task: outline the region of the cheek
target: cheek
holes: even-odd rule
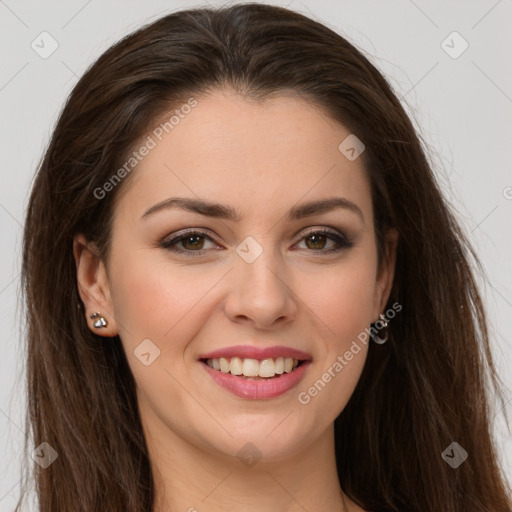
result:
[[[298,294],[303,301],[314,314],[313,318],[325,336],[326,344],[329,351],[342,349],[371,323],[375,289],[375,274],[374,261],[370,254],[362,254],[361,250],[339,265],[321,269],[301,280],[300,290]]]
[[[188,381],[187,348],[211,313],[211,293],[223,272],[206,272],[197,266],[197,272],[180,268],[133,251],[134,255],[126,258],[116,266],[111,276],[114,292],[115,315],[125,354],[137,385],[139,397],[144,397],[142,402],[148,415],[156,413],[178,431],[180,422],[193,422],[194,414],[200,415],[178,383]],[[173,403],[173,410],[182,410],[182,420],[177,421],[169,409],[169,403]],[[143,354],[148,354],[146,361],[146,366]]]
[[[194,329],[199,325],[198,315],[203,315],[208,293],[219,279],[216,272],[209,273],[197,267],[197,272],[180,268],[173,268],[171,263],[158,261],[134,251],[133,255],[127,257],[114,268],[111,279],[113,285],[115,316],[119,324],[120,335],[127,351],[132,351],[145,339],[151,339],[158,347],[162,355],[168,352],[182,351],[187,340],[192,339]]]
[[[316,338],[317,360],[312,364],[310,376],[300,389],[297,399],[305,408],[305,414],[319,425],[334,421],[345,407],[354,391],[360,378],[365,363],[369,345],[369,338],[365,331],[369,324],[373,301],[373,283],[370,269],[357,269],[352,268],[352,272],[338,272],[326,280],[323,293],[312,292],[306,301],[315,314],[311,315],[317,326]]]
[[[370,249],[366,249],[353,254],[338,266],[322,270],[310,276],[304,281],[300,295],[304,302],[314,312],[311,316],[316,325],[317,331],[314,335],[316,339],[318,355],[317,364],[313,364],[311,376],[301,389],[302,394],[298,397],[300,403],[319,411],[330,411],[329,419],[333,420],[344,408],[351,396],[358,382],[365,363],[370,339],[364,329],[370,328],[375,286],[375,269],[376,261]]]

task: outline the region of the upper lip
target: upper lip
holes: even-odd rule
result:
[[[312,360],[312,356],[305,352],[289,347],[283,346],[261,347],[245,345],[239,345],[219,349],[202,355],[199,359],[229,358],[233,357],[250,358],[260,360],[281,357],[285,357],[294,358],[300,360],[308,361]]]

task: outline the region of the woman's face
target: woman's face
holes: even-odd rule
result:
[[[182,110],[172,129],[157,128],[143,142],[149,151],[136,149],[140,159],[115,208],[110,261],[106,273],[102,263],[83,257],[79,276],[88,314],[99,311],[109,320],[108,328],[92,330],[107,337],[119,334],[137,385],[138,400],[144,428],[152,438],[162,441],[178,438],[216,456],[262,456],[268,460],[289,456],[319,439],[346,405],[360,377],[369,346],[358,339],[385,308],[393,275],[394,258],[378,272],[370,187],[358,154],[350,149],[349,138],[340,151],[339,146],[351,133],[300,97],[290,94],[257,105],[227,91],[218,90],[205,97],[196,97],[197,105]],[[249,379],[236,373],[276,375]],[[287,358],[303,361],[292,372]],[[168,201],[177,197],[189,208]],[[186,233],[187,237],[173,244],[172,239]],[[325,200],[332,200],[331,207],[321,207]],[[172,443],[162,444],[162,449],[171,449]],[[394,242],[387,244],[393,253]]]

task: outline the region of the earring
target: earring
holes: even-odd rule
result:
[[[377,321],[371,325],[370,334],[374,342],[378,344],[383,344],[387,342],[389,335],[387,327],[388,327],[388,323],[386,317],[381,313]],[[382,335],[371,332],[375,329],[383,331]],[[381,324],[380,326],[377,324]]]
[[[98,313],[94,313],[89,317],[93,320],[97,318],[98,319],[94,321],[93,326],[96,328],[100,328],[105,327],[108,325],[108,321],[102,316]]]

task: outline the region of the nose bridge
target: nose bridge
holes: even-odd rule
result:
[[[239,259],[236,264],[239,275],[243,282],[256,293],[264,293],[267,291],[275,293],[281,291],[283,284],[278,277],[279,273],[284,274],[283,263],[277,251],[273,248],[271,237],[260,237],[258,242],[253,236],[248,236],[236,249]]]
[[[275,251],[270,237],[262,237],[258,240],[249,236],[236,248],[237,256],[233,276],[234,282],[231,295],[228,301],[227,313],[234,318],[242,316],[249,318],[256,324],[269,325],[279,318],[294,316],[296,310],[293,297],[286,280],[287,273],[279,251]]]

